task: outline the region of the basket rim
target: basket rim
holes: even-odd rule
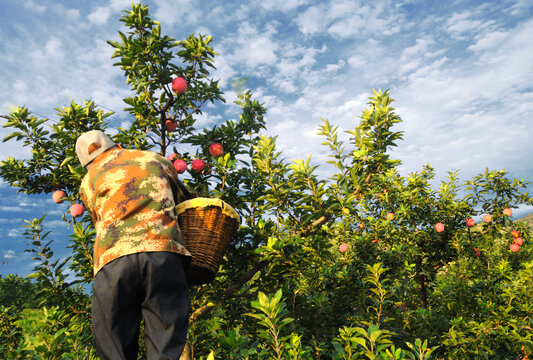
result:
[[[234,219],[240,224],[240,217],[233,207],[224,201],[217,198],[212,198],[198,197],[192,199],[186,200],[182,202],[175,207],[177,216],[183,213],[187,210],[193,208],[203,208],[213,206],[221,208],[223,214]]]

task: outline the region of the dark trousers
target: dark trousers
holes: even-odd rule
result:
[[[138,346],[141,318],[144,318],[144,330],[147,359],[179,359],[185,345],[186,339],[190,306],[188,288],[185,276],[182,255],[167,252],[144,252],[120,257],[106,265],[96,274],[93,285],[92,308],[93,333],[98,353],[102,360],[137,359]]]

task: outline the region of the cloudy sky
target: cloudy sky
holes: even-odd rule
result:
[[[367,0],[267,0],[233,1],[152,0],[143,2],[149,5],[152,18],[161,21],[162,32],[179,40],[191,33],[213,34],[213,48],[218,52],[217,69],[213,74],[226,93],[227,105],[208,111],[199,124],[208,127],[236,116],[237,112],[229,80],[245,77],[256,97],[268,108],[268,134],[278,135],[278,146],[288,160],[311,157],[317,165],[327,161],[327,153],[316,133],[321,118],[326,118],[342,131],[354,129],[373,89],[390,90],[396,109],[404,121],[395,129],[405,131],[404,139],[394,151],[394,157],[402,160],[401,172],[407,174],[430,162],[436,169],[439,180],[450,170],[459,170],[460,179],[466,180],[486,169],[506,169],[512,177],[533,180],[532,150],[533,98],[533,0],[471,1]],[[117,31],[122,29],[121,12],[130,8],[131,0],[66,1],[2,0],[0,4],[0,114],[7,114],[13,106],[26,106],[39,117],[56,118],[56,107],[91,99],[102,108],[113,110],[118,121],[127,121],[122,98],[131,95],[121,70],[112,66],[112,49],[105,40],[118,40]],[[16,273],[26,275],[32,270],[26,253],[27,241],[21,236],[24,222],[47,213],[45,228],[51,230],[58,256],[64,256],[69,232],[60,216],[69,209],[66,204],[56,205],[48,195],[26,197],[0,181],[0,274]],[[27,152],[12,141],[0,144],[0,159],[28,157]],[[8,129],[0,128],[0,139],[8,134]],[[525,214],[532,209],[523,209],[514,214]]]

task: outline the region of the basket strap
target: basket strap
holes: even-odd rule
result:
[[[180,201],[183,201],[188,200],[194,198],[198,196],[193,192],[189,191],[189,189],[179,180],[177,180],[178,186],[181,191],[183,195],[183,200]]]

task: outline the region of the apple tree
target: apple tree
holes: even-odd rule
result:
[[[276,148],[276,137],[265,136],[266,110],[249,89],[238,96],[239,117],[202,130],[195,127],[198,116],[210,116],[204,105],[225,103],[219,84],[209,73],[216,66],[212,37],[194,34],[179,42],[161,33],[161,24],[150,18],[147,5],[135,4],[120,18],[127,30],[108,42],[132,92],[125,100],[128,126],[113,126],[113,113],[98,109],[92,101],[57,108],[57,119],[39,119],[23,106],[2,117],[12,132],[3,141],[18,141],[32,152],[28,159],[9,158],[0,164],[0,177],[27,194],[66,192],[65,202],[80,203],[78,189],[85,170],[78,165],[74,147],[77,136],[90,129],[103,129],[124,147],[155,151],[171,158],[185,184],[200,196],[222,198],[240,213],[242,222],[213,283],[191,287],[192,310],[185,359],[346,359],[513,358],[533,352],[531,335],[533,250],[527,225],[511,221],[509,211],[521,205],[533,205],[524,180],[510,179],[505,171],[487,171],[462,184],[456,172],[437,185],[431,164],[406,176],[399,173],[400,160],[391,158],[391,148],[398,146],[403,134],[393,128],[400,120],[388,92],[375,91],[346,139],[327,119],[317,127],[330,154],[326,178],[319,176],[311,157],[289,161]],[[15,313],[1,309],[0,326],[14,328],[12,335],[1,342],[2,351],[12,358],[95,358],[90,327],[90,300],[87,290],[92,280],[92,242],[96,232],[89,216],[74,217],[64,214],[65,225],[72,229],[69,258],[55,261],[53,234],[44,229],[43,218],[29,220],[24,235],[30,242],[30,254],[38,262],[31,277],[39,284],[41,304]],[[490,214],[491,219],[470,226],[464,221]],[[213,143],[221,144],[222,154],[209,150]]]

